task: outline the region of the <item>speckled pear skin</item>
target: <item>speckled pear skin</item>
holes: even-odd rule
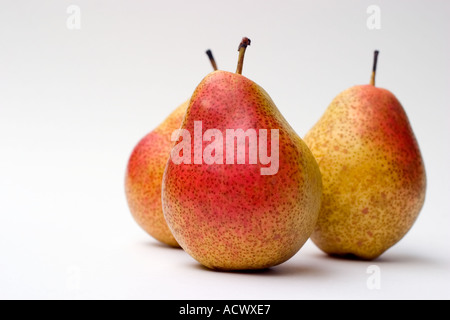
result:
[[[176,109],[156,128],[142,139],[133,150],[129,160],[126,173],[125,186],[127,200],[132,215],[140,227],[157,240],[171,246],[180,247],[168,227],[163,215],[161,197],[161,187],[164,170],[172,148],[173,144],[171,137],[173,131],[179,128],[183,120],[189,101],[186,101]]]
[[[204,133],[207,129],[220,129],[225,137],[226,129],[268,129],[279,129],[279,169],[276,175],[260,175],[261,164],[219,164],[175,164],[169,159],[164,175],[162,196],[164,215],[171,230],[181,247],[194,258],[208,268],[219,270],[265,269],[279,264],[291,258],[303,245],[312,233],[318,217],[322,191],[320,170],[312,154],[306,145],[285,120],[267,93],[258,85],[241,75],[222,71],[216,71],[208,75],[199,85],[193,95],[181,128],[189,130],[193,138],[194,121],[202,121]],[[268,148],[270,153],[271,142],[269,133]],[[203,149],[210,142],[203,142]],[[194,153],[194,142],[192,141],[192,153]]]
[[[332,255],[353,256],[370,260],[376,258],[399,241],[409,231],[419,214],[424,203],[426,187],[426,176],[423,160],[415,137],[406,114],[399,101],[390,91],[370,85],[362,85],[352,87],[341,93],[334,99],[322,117],[304,138],[317,160],[323,177],[323,199],[318,223],[311,238],[316,245],[325,252]]]

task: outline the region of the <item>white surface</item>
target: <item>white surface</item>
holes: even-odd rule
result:
[[[415,298],[450,298],[449,219],[450,153],[449,149],[450,47],[450,3],[446,1],[225,1],[216,4],[211,1],[56,1],[32,1],[0,0],[0,298],[85,298],[206,299]],[[132,220],[124,198],[123,181],[127,159],[136,142],[159,123],[180,103],[187,99],[210,67],[204,52],[211,47],[221,69],[235,71],[237,46],[243,35],[254,41],[247,51],[244,74],[265,88],[293,127],[303,136],[319,117],[336,94],[352,85],[369,82],[373,49],[381,50],[376,85],[390,89],[403,103],[422,149],[428,176],[427,200],[417,223],[403,240],[378,260],[371,262],[349,261],[327,258],[310,242],[293,258],[281,266],[259,273],[219,273],[203,269],[183,251],[164,247],[145,235]],[[70,31],[66,28],[67,8],[71,3],[81,7],[81,30]],[[366,9],[372,3],[381,7],[381,30],[368,30]],[[381,269],[381,290],[368,290],[366,268],[374,263]]]

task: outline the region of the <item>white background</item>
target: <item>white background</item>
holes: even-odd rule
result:
[[[449,172],[450,70],[450,1],[398,1],[355,0],[335,1],[228,1],[52,0],[0,0],[0,298],[110,299],[307,299],[450,298],[449,204],[450,176]],[[252,45],[247,51],[244,74],[265,88],[299,135],[303,136],[319,118],[335,95],[352,85],[369,83],[373,49],[380,49],[377,85],[391,90],[405,107],[420,145],[427,169],[428,185],[426,203],[416,225],[400,243],[374,262],[347,261],[326,257],[310,241],[292,260],[264,272],[248,273],[222,273],[206,270],[183,251],[160,245],[137,227],[128,210],[123,189],[124,173],[129,154],[138,140],[160,123],[175,107],[188,98],[196,86],[211,69],[204,51],[211,47],[221,69],[235,71],[238,45],[244,35],[252,39]],[[368,5],[377,4],[381,10],[381,30],[369,30],[366,25]],[[81,7],[81,30],[68,30],[66,8],[72,4]],[[367,268],[375,263],[381,270],[381,290],[369,290]]]

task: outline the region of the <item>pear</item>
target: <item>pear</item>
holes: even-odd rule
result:
[[[370,260],[375,259],[403,238],[413,225],[424,203],[426,187],[426,174],[420,150],[407,116],[401,104],[390,91],[375,86],[375,75],[378,51],[375,51],[371,84],[354,86],[340,93],[331,103],[321,118],[307,134],[304,139],[318,161],[323,179],[323,199],[318,222],[311,238],[320,249],[331,255],[360,258]]]
[[[126,195],[129,207],[133,217],[140,227],[150,235],[161,242],[174,247],[180,247],[170,231],[165,221],[162,209],[161,196],[161,188],[163,173],[173,145],[171,138],[172,132],[180,127],[190,100],[183,103],[178,107],[156,128],[142,139],[135,147],[129,159],[126,172],[125,185]],[[214,70],[217,70],[217,66],[210,49],[207,53]]]
[[[192,96],[180,130],[173,137],[177,142],[172,151],[163,178],[162,196],[164,216],[173,235],[182,248],[201,264],[211,269],[227,271],[231,270],[264,269],[283,263],[296,254],[310,236],[317,221],[322,191],[320,170],[310,150],[287,122],[265,90],[255,83],[242,75],[243,62],[245,50],[250,43],[249,38],[244,38],[239,47],[239,61],[236,73],[216,71],[206,76],[198,86]],[[233,134],[238,132],[247,134],[236,138]],[[259,150],[259,162],[255,157]]]

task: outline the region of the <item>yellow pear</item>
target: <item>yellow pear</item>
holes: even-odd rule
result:
[[[338,95],[332,102],[321,118],[303,139],[316,158],[322,174],[323,184],[323,198],[318,222],[311,238],[318,247],[328,254],[344,256],[354,256],[364,259],[375,259],[399,241],[411,228],[421,210],[425,199],[426,181],[425,169],[420,150],[406,114],[401,104],[390,91],[375,87],[375,75],[378,53],[376,50],[371,84],[351,87]]]

